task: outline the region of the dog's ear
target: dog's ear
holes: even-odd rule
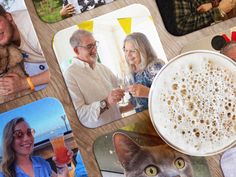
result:
[[[15,66],[23,60],[22,54],[21,54],[20,50],[16,47],[12,45],[10,45],[9,47],[8,45],[8,49],[9,57],[8,55],[9,63],[9,67],[13,67]]]

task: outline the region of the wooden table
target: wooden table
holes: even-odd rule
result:
[[[1,105],[0,106],[0,112],[4,112],[46,97],[54,97],[60,100],[63,105],[70,122],[78,146],[81,151],[89,176],[100,176],[100,172],[93,153],[93,143],[96,139],[98,137],[109,132],[113,131],[126,125],[137,121],[149,119],[148,111],[146,111],[133,115],[129,117],[95,129],[88,129],[81,125],[78,119],[67,89],[54,53],[52,47],[52,40],[55,33],[63,29],[79,23],[80,22],[99,16],[130,4],[137,3],[145,5],[150,11],[153,18],[163,46],[167,57],[169,59],[179,54],[183,46],[192,41],[232,28],[236,23],[236,18],[232,19],[226,21],[189,34],[181,37],[175,37],[168,33],[164,27],[161,17],[154,0],[118,0],[110,4],[108,4],[84,13],[80,15],[72,17],[56,23],[50,24],[45,23],[40,20],[37,15],[31,0],[25,0],[37,34],[51,72],[51,81],[46,89]],[[207,158],[210,168],[213,177],[223,177],[222,173],[219,167],[219,161],[220,155]]]

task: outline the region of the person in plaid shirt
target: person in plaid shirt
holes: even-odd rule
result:
[[[202,12],[206,12],[210,10],[215,7],[218,7],[220,2],[222,1],[220,0],[211,0],[211,2],[209,3],[202,4],[202,5],[198,7],[197,11]],[[228,12],[226,17],[225,18],[227,19],[232,18],[236,16],[236,0],[230,0],[232,1],[228,1],[232,3],[233,9],[229,12]]]
[[[213,2],[210,0],[176,0],[174,1],[175,11],[175,20],[177,33],[180,35],[183,35],[194,31],[203,28],[212,24],[226,19],[227,15],[226,14],[232,10],[234,6],[233,0],[223,0],[219,3],[217,7],[215,6],[210,9],[207,11],[202,10],[201,5]]]

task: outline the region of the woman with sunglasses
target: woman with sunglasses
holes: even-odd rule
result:
[[[131,104],[135,107],[136,111],[139,112],[145,109],[148,109],[148,96],[151,85],[153,80],[157,73],[162,67],[165,64],[163,60],[158,59],[156,54],[149,41],[146,36],[142,33],[138,32],[135,32],[130,34],[126,37],[124,41],[123,48],[125,55],[126,60],[132,75],[134,84],[133,84],[128,87],[128,91],[132,94],[131,100]],[[137,108],[137,104],[138,105],[142,106],[139,108]],[[139,97],[135,99],[133,97]]]
[[[33,149],[34,143],[34,130],[30,128],[28,124],[24,119],[20,117],[21,118],[16,118],[8,122],[4,128],[3,135],[3,153],[2,168],[2,172],[0,172],[0,177],[58,177],[65,177],[69,176],[68,171],[67,165],[57,164],[56,159],[55,160],[56,165],[61,167],[59,168],[65,167],[61,170],[61,174],[57,175],[51,168],[48,162],[42,158],[38,156],[32,156]],[[73,155],[73,151],[68,151],[68,155],[71,159]]]

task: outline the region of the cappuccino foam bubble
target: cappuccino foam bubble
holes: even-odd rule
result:
[[[156,77],[153,83],[149,97],[150,112],[154,126],[158,132],[165,141],[176,149],[191,155],[210,155],[221,151],[226,147],[230,146],[236,141],[236,68],[234,63],[227,59],[222,55],[213,52],[201,51],[197,51],[188,54],[182,55],[171,61]]]

